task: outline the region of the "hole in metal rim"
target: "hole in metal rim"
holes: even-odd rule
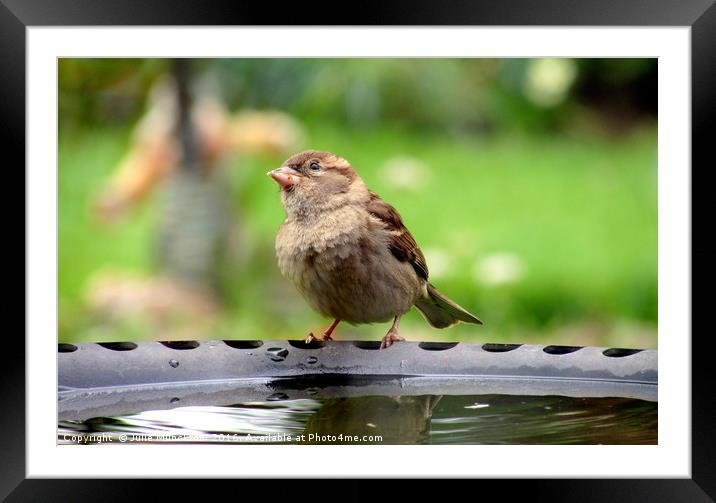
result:
[[[115,351],[127,351],[137,349],[138,345],[132,342],[111,342],[109,343],[97,343],[103,347]]]
[[[555,345],[551,345],[543,348],[543,352],[553,355],[563,355],[573,353],[584,348],[581,346],[569,346]]]
[[[352,343],[356,347],[366,350],[378,350],[380,349],[381,341],[356,341]]]
[[[79,348],[78,347],[72,344],[66,343],[59,343],[58,346],[58,352],[61,353],[70,353],[75,351]]]
[[[169,348],[177,350],[187,350],[194,349],[199,347],[199,341],[189,340],[187,341],[160,341],[161,344]]]
[[[450,349],[458,345],[458,342],[421,342],[417,345],[422,349],[430,351],[441,351]]]
[[[288,343],[293,347],[301,349],[316,349],[324,347],[326,345],[326,341],[315,339],[308,343],[304,340],[289,340]]]
[[[224,343],[230,347],[237,349],[254,349],[260,347],[264,344],[262,340],[223,340]]]
[[[641,349],[613,348],[610,348],[605,350],[604,350],[602,354],[608,357],[624,357],[632,355],[644,351]]]
[[[487,343],[482,345],[482,350],[490,352],[498,352],[496,353],[504,352],[508,352],[518,348],[523,344],[503,344],[491,343]]]

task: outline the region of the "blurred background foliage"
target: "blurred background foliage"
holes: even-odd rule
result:
[[[160,59],[60,59],[59,64],[59,340],[63,341],[302,338],[329,323],[309,309],[274,264],[273,240],[283,217],[276,185],[264,175],[295,151],[312,148],[336,152],[349,160],[372,189],[398,208],[426,256],[433,284],[486,321],[484,327],[460,326],[444,331],[433,330],[413,311],[404,319],[402,335],[412,340],[451,340],[637,347],[657,347],[657,64],[655,59],[222,59],[173,61]],[[389,326],[341,326],[338,339],[379,339]],[[183,90],[191,105],[178,105]]]

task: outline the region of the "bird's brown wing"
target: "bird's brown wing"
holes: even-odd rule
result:
[[[403,223],[402,219],[397,210],[383,200],[376,194],[371,191],[371,198],[368,204],[368,211],[375,217],[384,223],[386,229],[390,231],[391,235],[390,250],[398,260],[410,263],[420,278],[428,280],[428,269],[424,256],[413,237]]]

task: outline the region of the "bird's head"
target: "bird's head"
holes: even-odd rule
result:
[[[315,214],[353,202],[357,202],[366,196],[368,192],[361,179],[345,159],[332,153],[319,151],[306,151],[295,155],[287,160],[278,168],[268,173],[281,187],[281,197],[284,208],[289,216],[294,216]]]

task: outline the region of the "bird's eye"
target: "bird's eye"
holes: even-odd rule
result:
[[[309,168],[312,170],[317,171],[320,169],[320,165],[316,162],[315,161],[310,163]]]

